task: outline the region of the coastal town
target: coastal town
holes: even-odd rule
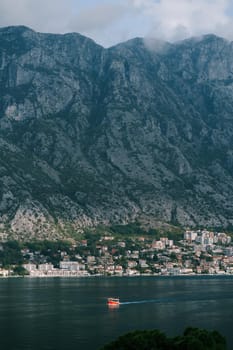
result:
[[[15,266],[1,267],[0,271],[0,275],[5,277],[17,274],[17,271],[21,271],[21,274],[33,277],[63,277],[108,276],[126,276],[149,275],[167,276],[188,275],[215,274],[217,275],[224,274],[233,274],[233,247],[230,236],[222,232],[216,232],[205,230],[186,230],[183,235],[182,239],[175,241],[166,237],[161,237],[158,239],[145,235],[131,238],[123,239],[121,237],[108,234],[81,240],[63,247],[58,246],[57,250],[50,246],[41,248],[39,247],[24,247],[20,252],[23,259],[20,266],[22,269],[14,270]],[[4,247],[0,247],[2,252]]]

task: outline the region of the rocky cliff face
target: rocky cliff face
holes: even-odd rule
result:
[[[171,44],[135,39],[108,49],[102,48],[89,39],[75,33],[63,35],[41,34],[24,27],[9,27],[0,29],[0,231],[24,239],[35,237],[54,238],[70,234],[80,227],[99,224],[124,223],[137,219],[155,224],[162,222],[186,225],[224,226],[233,225],[233,44],[212,35]]]

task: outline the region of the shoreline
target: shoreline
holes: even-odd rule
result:
[[[0,279],[23,278],[27,278],[31,279],[40,278],[44,279],[45,278],[133,278],[148,277],[169,278],[174,278],[185,277],[189,278],[196,277],[232,277],[233,279],[233,274],[229,274],[225,273],[226,274],[187,274],[167,275],[154,275],[150,274],[130,275],[79,275],[69,275],[65,276],[59,275],[45,275],[41,276],[21,275],[1,276],[0,275]]]

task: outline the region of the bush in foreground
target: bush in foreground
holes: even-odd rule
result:
[[[135,331],[131,332],[119,337],[119,338],[103,347],[102,350],[226,350],[226,340],[219,332],[215,331],[207,331],[207,330],[189,327],[185,330],[183,335],[172,338],[169,338],[163,333],[158,330],[149,330]]]

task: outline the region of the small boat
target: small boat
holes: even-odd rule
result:
[[[107,301],[107,305],[110,306],[119,306],[120,304],[119,298],[108,298]]]

